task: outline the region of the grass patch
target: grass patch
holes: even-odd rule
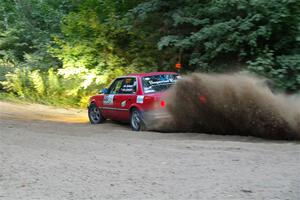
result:
[[[0,92],[0,101],[10,102],[17,103],[23,103],[24,101],[25,100],[21,98],[9,93],[4,92]],[[25,103],[33,103],[31,102],[25,101],[27,102]]]
[[[56,97],[50,98],[52,97],[46,98],[38,98],[38,99],[34,97],[20,97],[15,95],[11,93],[4,92],[0,92],[0,101],[10,102],[19,104],[26,103],[36,103],[45,105],[49,105],[57,107],[70,108],[80,108],[79,104],[78,106],[78,101],[75,99],[74,98],[62,99]]]

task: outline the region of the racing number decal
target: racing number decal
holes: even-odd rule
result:
[[[142,104],[144,101],[144,96],[142,95],[138,95],[137,98],[136,103],[138,103]]]
[[[114,95],[105,95],[103,100],[103,104],[106,105],[112,105],[113,103]]]

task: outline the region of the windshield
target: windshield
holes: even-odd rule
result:
[[[160,74],[162,75],[158,75],[143,77],[142,80],[143,89],[145,94],[149,93],[160,92],[166,90],[172,85],[175,83],[178,77],[178,75],[176,74]]]

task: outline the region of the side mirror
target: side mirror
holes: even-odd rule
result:
[[[105,88],[101,90],[100,93],[101,94],[108,94],[108,90],[109,89]]]

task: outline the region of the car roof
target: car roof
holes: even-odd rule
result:
[[[147,73],[143,73],[129,74],[125,76],[134,76],[139,77],[152,76],[166,74],[178,74],[175,72],[151,72]]]

